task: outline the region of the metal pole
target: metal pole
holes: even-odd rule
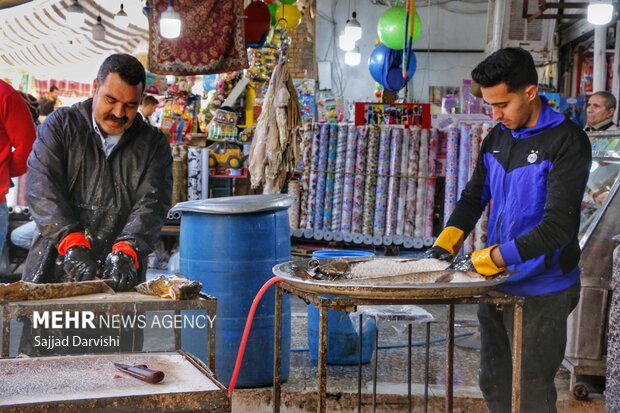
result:
[[[606,62],[606,33],[607,29],[606,26],[595,26],[594,32],[593,69],[593,92],[602,91],[606,91],[606,81],[607,77]]]
[[[616,98],[620,98],[620,21],[616,22],[615,43],[614,53],[613,68],[612,74],[613,72],[612,88],[611,92],[613,93]],[[618,107],[614,114],[614,123],[617,123],[619,114]]]
[[[429,370],[430,348],[430,322],[426,322],[426,332],[425,355],[425,360],[424,383],[424,413],[428,413],[428,398],[429,376]]]
[[[327,353],[328,319],[328,308],[325,303],[321,300],[319,310],[319,338],[318,361],[318,385],[317,389],[319,398],[319,402],[317,406],[317,413],[326,413],[326,391],[327,369],[326,365],[327,363]]]
[[[378,342],[379,332],[378,327],[375,331],[374,353],[373,382],[372,405],[372,412],[375,413],[376,411],[376,399],[377,377],[378,355]]]
[[[408,385],[407,389],[408,395],[408,413],[412,413],[412,395],[411,388],[412,376],[411,372],[412,368],[411,364],[412,360],[412,347],[411,349],[412,341],[412,325],[408,323],[408,362],[407,367]]]
[[[514,305],[513,336],[513,355],[512,378],[512,413],[520,413],[521,373],[522,349],[522,333],[523,311],[523,300],[517,300]]]
[[[273,402],[273,413],[280,413],[281,395],[281,336],[282,314],[282,290],[276,283],[275,311],[274,334],[274,364]]]
[[[358,413],[361,413],[362,409],[362,398],[361,394],[362,380],[362,359],[363,333],[362,329],[363,325],[363,315],[361,312],[359,315],[359,325],[358,354]]]
[[[495,0],[495,6],[493,19],[493,35],[492,39],[491,52],[496,51],[502,48],[502,41],[504,22],[505,9],[506,5],[506,0]]]
[[[454,346],[454,323],[455,313],[454,315],[455,308],[453,304],[448,304],[448,336],[447,345],[446,374],[445,413],[451,413],[453,410],[453,378]]]

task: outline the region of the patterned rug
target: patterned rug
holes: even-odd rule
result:
[[[159,17],[168,6],[168,0],[149,0],[149,41],[148,70],[155,73],[163,74],[186,75],[220,73],[239,70],[249,66],[244,41],[244,25],[241,17],[243,13],[243,0],[174,0],[175,9],[180,15],[182,20],[181,35],[175,39],[167,39],[160,36]]]

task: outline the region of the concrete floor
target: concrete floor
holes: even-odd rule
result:
[[[377,412],[407,412],[407,348],[379,349],[377,389]],[[290,361],[291,365],[289,378],[282,388],[281,412],[316,412],[316,364],[311,361],[307,351],[296,351],[291,353]],[[487,409],[477,384],[479,357],[478,350],[468,349],[457,346],[455,350],[454,375],[455,392],[454,412],[483,412]],[[441,340],[446,338],[446,306],[425,306],[436,319],[431,325],[431,341],[436,343],[430,347],[429,392],[429,412],[444,412],[444,395],[446,342]],[[327,388],[328,392],[327,412],[357,412],[357,366],[330,366],[328,368]],[[593,388],[588,401],[577,401],[569,391],[569,372],[562,367],[556,378],[556,386],[558,390],[558,412],[604,412],[604,397]],[[272,388],[235,390],[233,397],[233,412],[272,412]],[[424,344],[412,348],[412,388],[414,412],[423,412],[424,376]],[[292,299],[292,348],[307,348],[307,308],[304,302],[298,299]],[[456,306],[456,335],[464,335],[463,340],[471,342],[477,330],[475,306]],[[363,412],[371,412],[373,362],[362,367]],[[399,334],[389,326],[379,332],[379,347],[407,344],[407,333]],[[420,344],[425,340],[425,325],[413,326],[413,342]]]

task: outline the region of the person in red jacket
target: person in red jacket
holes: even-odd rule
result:
[[[24,174],[27,168],[26,162],[35,138],[35,130],[30,111],[22,96],[9,84],[0,79],[0,252],[4,246],[8,227],[8,210],[6,202],[6,196],[9,190],[11,182],[11,177],[16,177]]]

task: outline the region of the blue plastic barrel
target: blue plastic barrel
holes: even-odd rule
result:
[[[287,195],[254,195],[211,199],[180,203],[173,209],[182,211],[180,235],[180,273],[203,284],[202,291],[217,297],[215,372],[218,380],[228,386],[230,381],[248,313],[255,296],[264,283],[272,277],[272,266],[290,260],[290,230],[287,210],[293,199]],[[274,320],[275,289],[271,288],[263,297],[256,311],[245,351],[242,367],[237,382],[236,387],[259,387],[271,385],[273,381]],[[289,296],[284,294],[283,301],[281,374],[284,381],[289,375],[290,327],[291,317]],[[205,348],[206,331],[183,330],[182,341],[184,349],[206,361],[207,356]]]
[[[336,365],[354,365],[359,363],[359,337],[353,324],[347,312],[328,309],[327,364]],[[318,361],[319,319],[319,311],[311,302],[308,307],[308,345],[311,360]],[[368,363],[372,359],[375,331],[376,329],[374,319],[365,320],[362,341],[362,363]],[[374,257],[374,252],[359,250],[320,250],[313,253],[313,258]]]

